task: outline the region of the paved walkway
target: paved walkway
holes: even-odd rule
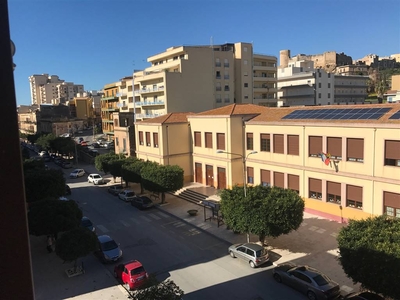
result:
[[[54,299],[127,299],[127,292],[120,286],[115,284],[115,280],[107,270],[93,258],[93,264],[90,258],[85,258],[85,263],[91,265],[86,269],[92,273],[88,276],[79,276],[66,280],[65,269],[70,266],[63,265],[59,258],[54,253],[48,254],[46,250],[46,243],[45,238],[31,237],[31,250],[32,254],[36,297],[37,300]],[[271,260],[275,265],[289,261],[299,264],[309,264],[327,274],[340,284],[343,294],[353,291],[358,290],[358,286],[354,286],[351,281],[344,274],[336,259],[337,255],[337,245],[336,238],[340,228],[345,225],[304,212],[304,221],[298,230],[275,239],[267,239]],[[211,216],[211,210],[202,206],[182,199],[172,194],[167,193],[165,204],[157,203],[157,209],[175,216],[207,233],[211,234],[227,244],[241,243],[246,242],[246,234],[235,234],[224,225],[218,226],[216,219],[204,220]],[[196,184],[191,187],[195,191],[210,195],[213,189]],[[53,291],[59,291],[60,287],[51,287],[45,278],[56,279],[63,291],[63,295],[56,295]],[[81,163],[80,167],[88,173],[98,173],[94,166]],[[140,188],[138,184],[129,185],[136,193],[140,193]],[[198,213],[195,217],[187,214],[190,209],[198,209]],[[258,241],[258,237],[251,234],[250,238],[253,243]],[[112,179],[108,184],[113,184],[112,176],[106,174],[105,178]],[[64,170],[65,174],[69,174],[70,170]]]

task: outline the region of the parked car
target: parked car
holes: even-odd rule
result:
[[[361,292],[351,293],[345,296],[344,299],[361,300],[384,300],[384,297],[368,291],[364,291],[366,292]]]
[[[81,227],[84,227],[90,230],[91,231],[95,232],[95,227],[94,227],[92,222],[91,221],[88,217],[84,216],[83,218],[82,216],[81,223]]]
[[[108,189],[108,192],[115,196],[119,194],[123,189],[123,186],[121,185],[112,185],[114,186],[110,186]]]
[[[264,247],[258,244],[254,243],[246,243],[244,244],[237,244],[231,245],[228,249],[229,253],[232,258],[239,258],[249,263],[250,267],[254,268],[259,266],[269,261],[269,257],[268,252]]]
[[[101,154],[96,150],[89,150],[88,153],[90,155],[93,157],[95,157]]]
[[[96,142],[92,144],[93,148],[100,148],[100,144]]]
[[[83,137],[79,137],[78,142],[81,143],[84,141]]]
[[[137,260],[133,260],[125,263],[120,264],[114,267],[114,274],[115,278],[119,279],[128,291],[135,289],[139,287],[145,283],[148,278],[148,274],[141,263]]]
[[[135,198],[136,195],[135,194],[132,190],[125,190],[121,191],[118,195],[118,198],[125,201],[126,202],[128,202]]]
[[[142,210],[144,209],[148,209],[149,208],[154,207],[154,204],[150,198],[146,196],[142,196],[138,197],[134,197],[131,201],[131,205]]]
[[[65,193],[67,195],[71,195],[72,192],[71,191],[70,187],[67,185],[65,185],[66,190]]]
[[[69,177],[72,178],[76,178],[84,176],[85,172],[83,169],[76,169],[70,173]]]
[[[110,149],[114,148],[114,142],[106,142],[108,143],[103,143],[101,146],[106,149]]]
[[[79,144],[83,147],[87,147],[88,145],[86,141],[83,141]]]
[[[65,169],[72,168],[73,165],[72,164],[70,161],[64,161],[61,163],[61,167]]]
[[[90,174],[88,177],[88,183],[93,183],[94,185],[103,184],[104,182],[104,180],[101,175],[97,174]]]
[[[98,236],[98,248],[94,253],[103,263],[110,262],[114,262],[121,258],[122,256],[122,251],[119,246],[110,236],[106,235],[100,235],[102,236]]]
[[[45,156],[43,155],[48,154],[48,152],[46,151],[41,151],[38,153],[40,156]]]
[[[45,162],[50,162],[51,160],[51,158],[49,154],[47,153],[46,153],[42,155],[42,159],[43,158]]]
[[[276,266],[273,270],[273,276],[276,281],[280,283],[283,283],[307,295],[308,299],[312,300],[325,299],[337,299],[340,295],[340,289],[339,284],[334,281],[327,276],[315,269],[304,265],[299,266],[291,263],[287,263]]]

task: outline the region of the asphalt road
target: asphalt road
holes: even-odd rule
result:
[[[266,299],[276,300],[287,299],[306,299],[304,296],[286,286],[276,283],[272,277],[272,265],[268,264],[256,269],[251,269],[248,264],[230,257],[227,252],[228,244],[210,234],[203,232],[173,216],[155,208],[147,211],[141,211],[122,201],[107,192],[107,186],[93,186],[88,184],[85,177],[75,179],[66,179],[72,190],[71,198],[78,202],[85,215],[93,221],[98,235],[105,234],[109,235],[119,243],[123,252],[123,257],[121,261],[136,259],[142,262],[147,271],[156,275],[158,279],[163,280],[168,278],[174,281],[185,293],[184,299],[241,299],[246,300],[255,299],[259,300]],[[115,264],[105,264],[103,267],[112,272]]]

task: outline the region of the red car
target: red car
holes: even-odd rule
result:
[[[145,283],[148,278],[148,274],[140,262],[136,260],[135,260],[120,264],[114,267],[114,274],[115,278],[120,279],[120,280],[127,290],[131,290],[135,289],[139,287],[144,283]]]

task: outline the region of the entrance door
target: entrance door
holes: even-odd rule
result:
[[[202,176],[202,164],[200,163],[195,163],[195,181],[198,183],[203,183]]]
[[[217,171],[218,185],[218,189],[225,189],[226,187],[226,175],[225,168],[219,168],[218,166]]]
[[[213,166],[209,165],[206,165],[206,185],[213,187],[214,187],[214,183],[213,170]]]

